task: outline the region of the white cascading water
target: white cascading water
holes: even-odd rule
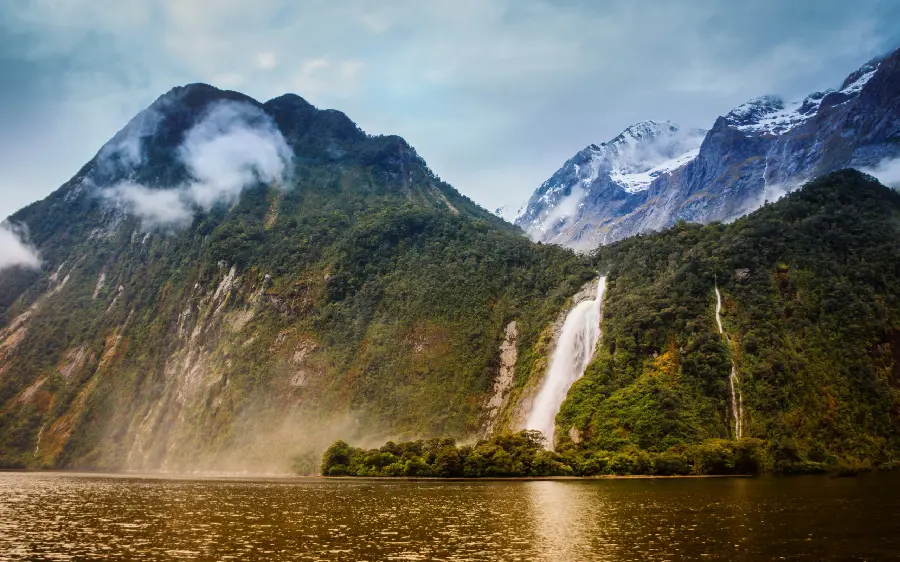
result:
[[[736,439],[741,439],[742,435],[742,419],[743,415],[742,398],[739,388],[737,388],[738,377],[735,363],[732,357],[732,366],[729,378],[729,383],[731,403],[731,407],[733,415],[735,428],[735,435]],[[717,301],[715,314],[719,332],[726,340],[730,345],[730,341],[724,331],[720,315],[722,306],[721,301],[721,295],[716,284],[715,291]]]
[[[542,386],[535,398],[525,425],[526,429],[540,430],[546,438],[548,447],[552,449],[555,443],[555,419],[572,385],[582,377],[593,355],[601,334],[602,303],[606,287],[606,276],[599,278],[595,300],[585,301],[578,304],[568,313],[551,358],[550,366]]]

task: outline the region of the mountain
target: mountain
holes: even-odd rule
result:
[[[567,448],[602,456],[598,451],[622,453],[619,463],[641,463],[666,452],[682,456],[693,445],[693,454],[716,457],[723,449],[717,438],[734,439],[737,412],[741,438],[762,440],[762,465],[780,471],[817,470],[840,463],[868,466],[900,462],[900,195],[859,172],[848,170],[827,175],[729,225],[718,223],[705,226],[683,223],[659,233],[627,239],[601,248],[596,258],[609,273],[601,344],[584,377],[573,386],[556,420]],[[717,290],[721,295],[721,328],[717,327]],[[732,388],[728,376],[733,364],[736,382]]]
[[[658,170],[656,159],[636,161],[640,169],[654,170],[640,177],[615,172],[615,166],[606,165],[606,154],[622,137],[598,147],[590,146],[576,155],[536,191],[516,221],[533,239],[586,250],[637,234],[663,229],[681,220],[703,223],[732,220],[820,175],[843,168],[870,169],[900,156],[900,49],[886,58],[873,60],[850,74],[838,89],[815,93],[790,104],[773,95],[754,99],[718,118],[697,147],[675,155]],[[600,173],[582,172],[583,167],[593,170],[592,162],[600,160]],[[650,136],[650,146],[656,146],[656,137]]]
[[[397,136],[367,136],[342,112],[317,109],[298,96],[287,95],[262,103],[238,93],[197,84],[172,89],[135,117],[70,180],[45,199],[16,212],[8,221],[27,234],[43,265],[40,270],[21,267],[0,269],[0,466],[189,471],[310,471],[318,467],[318,455],[336,436],[379,439],[401,435],[451,434],[463,438],[502,426],[500,407],[506,394],[515,393],[541,370],[548,329],[570,296],[595,274],[588,261],[560,248],[532,244],[517,230],[438,180],[411,146]]]
[[[375,450],[336,441],[323,455],[322,470],[325,474],[361,476],[523,477],[613,474],[716,474],[852,472],[900,468],[900,194],[857,171],[846,170],[826,175],[733,223],[702,226],[683,222],[661,232],[635,237],[602,247],[593,255],[599,269],[607,274],[597,289],[603,304],[590,300],[572,307],[565,324],[575,328],[553,353],[557,379],[584,365],[581,338],[601,337],[583,375],[560,397],[549,377],[535,401],[548,397],[564,399],[549,432],[540,422],[541,431],[498,434],[458,447],[452,439],[432,439],[401,443],[389,442]],[[593,320],[585,325],[584,317],[599,314],[602,336]],[[542,442],[552,434],[556,450],[544,450]]]
[[[681,167],[696,157],[705,130],[685,131],[675,124],[670,122],[645,121],[628,128],[615,138],[599,146],[591,144],[571,159],[535,192],[514,222],[536,240],[567,245],[581,250],[596,246],[588,234],[604,226],[592,223],[592,216],[621,215],[634,212],[636,205],[655,178]]]

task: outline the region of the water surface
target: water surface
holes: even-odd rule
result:
[[[432,481],[288,479],[184,479],[36,473],[0,473],[0,560],[77,559],[186,560],[610,560],[900,560],[900,476],[884,475],[847,479],[819,477],[738,479],[512,481]]]

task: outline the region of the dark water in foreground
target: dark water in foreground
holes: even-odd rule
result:
[[[0,473],[0,560],[40,559],[363,560],[815,560],[900,560],[900,478],[897,474],[838,480],[824,477],[742,479],[477,482],[404,481],[177,479],[34,473]]]

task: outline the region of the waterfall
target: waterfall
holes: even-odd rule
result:
[[[606,276],[599,278],[595,300],[585,301],[578,304],[568,313],[563,326],[544,381],[534,401],[525,426],[528,429],[540,430],[546,438],[549,449],[554,447],[555,419],[570,388],[584,373],[593,356],[597,344],[601,336],[602,302],[606,287]]]
[[[732,356],[732,366],[729,377],[729,386],[730,392],[731,408],[734,420],[735,432],[735,438],[739,440],[742,436],[742,427],[743,407],[742,396],[738,387],[739,381],[735,362]],[[724,331],[720,315],[722,306],[721,299],[721,295],[716,284],[715,291],[717,301],[715,315],[719,332],[730,345],[730,341],[727,335]]]

